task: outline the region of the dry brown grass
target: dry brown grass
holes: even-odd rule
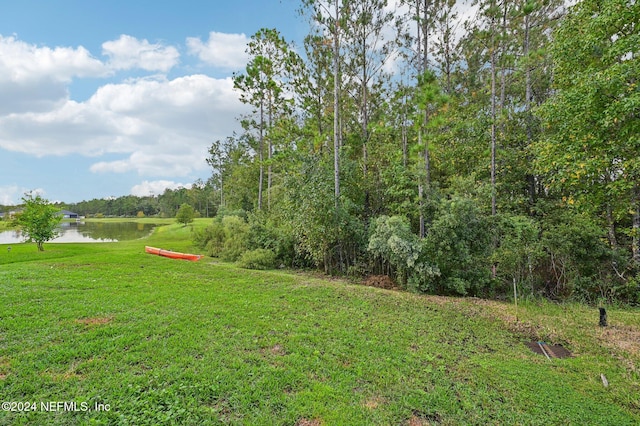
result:
[[[102,325],[110,323],[113,319],[112,317],[91,317],[89,318],[84,318],[75,320],[76,323],[81,324],[87,326],[93,326]]]

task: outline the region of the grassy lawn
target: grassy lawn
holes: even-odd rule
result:
[[[478,300],[419,296],[282,271],[260,272],[244,270],[206,258],[198,262],[176,261],[143,253],[145,244],[181,251],[198,252],[190,243],[189,228],[173,224],[158,228],[149,238],[130,242],[91,244],[46,244],[42,254],[31,243],[0,247],[0,401],[36,402],[36,412],[0,412],[0,424],[169,424],[338,425],[521,424],[640,425],[640,310],[608,309],[611,327],[599,328],[597,309],[532,301],[518,306],[518,321],[513,304]],[[561,343],[575,355],[570,358],[549,360],[529,350],[525,343],[541,339],[551,343]],[[42,402],[76,402],[75,412],[53,404],[57,411],[43,412]],[[602,384],[601,373],[609,380],[607,388]],[[202,219],[194,226],[202,226],[209,221]]]

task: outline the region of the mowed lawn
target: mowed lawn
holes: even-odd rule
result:
[[[363,286],[356,283],[285,271],[256,272],[204,258],[198,262],[177,261],[145,254],[144,244],[182,251],[198,252],[191,246],[189,228],[168,224],[143,241],[98,244],[46,244],[42,254],[32,245],[0,246],[0,400],[16,403],[0,413],[0,424],[102,424],[380,425],[522,424],[527,425],[640,425],[640,310],[609,309],[610,328],[598,327],[598,310],[584,306],[531,302],[519,306],[517,315],[512,303],[424,296]],[[539,340],[563,344],[574,357],[550,360],[531,351],[525,343]]]

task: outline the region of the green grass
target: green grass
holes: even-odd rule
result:
[[[34,245],[13,245],[10,253],[0,245],[0,401],[37,402],[38,412],[0,412],[0,424],[165,424],[330,425],[523,424],[630,425],[640,423],[640,384],[638,348],[640,323],[638,310],[609,309],[610,328],[597,328],[597,310],[582,306],[532,302],[519,306],[517,322],[513,304],[464,299],[429,297],[378,289],[282,271],[261,272],[245,270],[207,258],[194,263],[144,254],[144,244],[182,251],[197,252],[189,240],[190,227],[172,224],[157,229],[149,238],[131,242],[92,244],[45,244],[45,252],[39,253]],[[524,344],[534,338],[563,344],[575,354],[574,358],[549,360],[530,351]],[[41,412],[40,402],[67,401],[109,405],[110,411]],[[610,386],[604,388],[599,374],[605,374]],[[193,226],[205,226],[208,220],[202,219]]]

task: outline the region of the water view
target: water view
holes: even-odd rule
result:
[[[60,235],[49,243],[103,242],[112,242],[137,239],[142,238],[150,234],[156,224],[129,222],[61,222],[59,230]],[[24,238],[19,231],[14,230],[0,232],[0,244],[14,244],[24,242]]]

